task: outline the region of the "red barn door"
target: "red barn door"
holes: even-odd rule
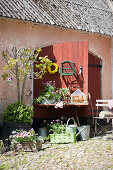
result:
[[[71,92],[72,93],[78,88],[86,94],[88,93],[88,42],[67,42],[65,43],[57,44],[50,46],[42,48],[42,53],[41,51],[40,56],[44,56],[47,55],[49,59],[53,60],[51,61],[57,63],[60,68],[60,62],[67,60],[71,61],[75,63],[75,67],[76,71],[75,75],[71,76],[60,76],[59,72],[56,73],[52,75],[47,72],[44,76],[42,80],[34,80],[34,98],[38,97],[39,93],[40,90],[43,89],[43,83],[47,82],[48,81],[55,81],[55,83],[56,87],[61,88],[69,87]],[[51,116],[50,113],[49,109],[42,108],[38,109],[36,107],[35,112],[35,117],[42,118],[48,118]],[[64,115],[71,113],[71,111],[67,111],[64,109],[60,111],[62,112],[62,114],[66,114]],[[83,71],[81,75],[79,75],[80,66],[82,65],[83,69]],[[54,115],[56,111],[58,114],[58,110],[54,110]],[[64,111],[66,113],[63,113]]]
[[[93,105],[94,113],[95,115],[96,113],[96,105],[95,107],[96,101],[97,99],[101,99],[101,67],[102,69],[101,61],[100,59],[96,57],[89,53],[88,56],[88,90],[91,95],[91,100]],[[89,115],[91,115],[91,111],[89,107]]]

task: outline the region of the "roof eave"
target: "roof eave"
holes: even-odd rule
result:
[[[78,29],[69,27],[68,28],[63,26],[54,24],[45,23],[41,22],[43,23],[36,21],[38,22],[29,20],[24,20],[16,18],[6,17],[8,16],[0,16],[0,18],[6,19],[9,20],[9,18],[12,20],[17,20],[23,22],[30,22],[34,24],[41,25],[50,26],[51,27],[55,27],[63,29],[72,30],[83,32],[90,34],[96,34],[106,36],[112,37],[113,35],[107,34],[103,34],[100,32],[91,32],[87,30]]]

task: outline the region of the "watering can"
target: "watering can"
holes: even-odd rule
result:
[[[75,133],[77,128],[77,125],[74,119],[75,118],[69,118],[67,121],[66,128],[66,132],[69,133]],[[70,120],[74,120],[73,121],[74,124],[70,124],[69,126],[69,122]]]
[[[76,138],[79,134],[81,134],[82,131],[86,129],[87,126],[85,126],[81,128],[79,128],[77,124],[74,119],[75,118],[69,118],[67,121],[66,128],[66,132],[69,133],[76,133],[76,129],[78,129],[79,132],[76,134]],[[74,120],[73,121],[74,124],[70,124],[69,126],[69,122],[70,120]]]

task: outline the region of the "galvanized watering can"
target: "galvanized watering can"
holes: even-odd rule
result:
[[[75,118],[70,118],[67,120],[66,131],[68,133],[76,133],[77,129],[80,131],[76,134],[76,138],[86,127],[83,127],[80,129],[74,119]],[[74,120],[73,121],[74,124],[70,124],[69,126],[69,122],[70,120]]]

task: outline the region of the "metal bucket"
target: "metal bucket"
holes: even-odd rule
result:
[[[76,132],[76,128],[77,126],[75,121],[74,118],[70,118],[67,120],[66,131],[68,133],[75,133]],[[74,124],[69,125],[69,123],[70,119],[71,121],[72,119]]]
[[[47,137],[48,135],[48,129],[44,127],[43,128],[39,128],[38,134],[40,135],[38,136]]]
[[[79,127],[78,128],[78,129],[80,133],[79,136],[80,134],[80,140],[88,140],[90,133],[90,125],[83,125]]]

